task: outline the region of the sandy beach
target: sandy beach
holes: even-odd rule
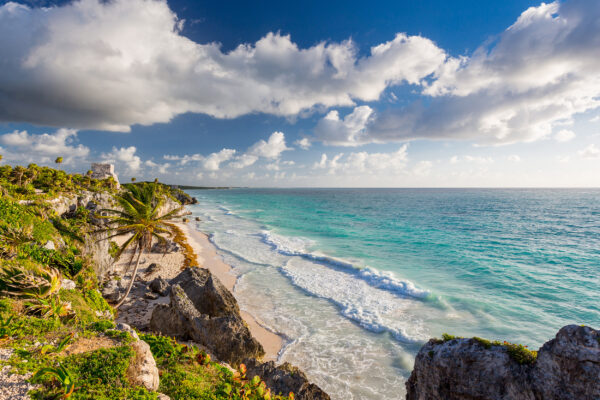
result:
[[[156,299],[149,299],[144,297],[147,285],[154,279],[159,276],[167,280],[173,279],[181,272],[184,259],[183,253],[179,251],[165,254],[148,252],[142,255],[138,274],[134,288],[126,301],[119,310],[117,321],[140,327],[146,327],[149,323],[154,307],[158,304],[165,304],[169,302],[169,296]],[[197,256],[198,265],[207,269],[223,283],[225,287],[235,295],[235,290],[236,277],[230,273],[231,267],[223,262],[216,252],[215,247],[211,244],[206,235],[194,229],[186,223],[175,224],[183,231],[189,244],[193,249]],[[252,334],[263,346],[266,354],[263,359],[267,361],[276,361],[283,346],[283,339],[263,326],[258,319],[246,311],[240,311]],[[126,272],[129,259],[129,255],[127,251],[113,267],[113,272],[118,276],[128,276],[123,282],[129,283],[129,271]],[[127,239],[123,237],[118,237],[114,240],[120,245]],[[159,268],[152,269],[148,268],[153,264],[157,264]]]

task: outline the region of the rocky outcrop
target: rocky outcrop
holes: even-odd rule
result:
[[[167,241],[158,241],[152,245],[151,250],[152,253],[164,253],[162,254],[169,253],[178,252],[180,249],[176,242],[169,240],[165,240]]]
[[[151,391],[156,391],[159,387],[159,372],[154,358],[149,345],[140,339],[136,332],[128,324],[118,323],[116,329],[129,333],[134,340],[131,346],[135,353],[135,357],[131,361],[127,371],[128,378],[133,385],[142,386]]]
[[[166,296],[168,295],[170,290],[170,286],[168,282],[160,276],[159,276],[149,283],[149,288],[152,292],[157,294],[161,296]]]
[[[455,339],[443,342],[433,339],[423,346],[416,357],[414,369],[407,383],[407,400],[536,400],[540,399],[551,400],[600,399],[600,332],[588,327],[569,325],[561,329],[556,337],[543,345],[538,352],[537,360],[529,364],[521,364],[512,357],[504,345],[490,345],[475,339]]]
[[[329,400],[330,396],[316,385],[309,382],[304,372],[297,368],[286,362],[277,367],[273,361],[261,363],[255,359],[248,359],[243,361],[247,368],[246,376],[251,379],[255,376],[259,376],[271,390],[275,394],[287,395],[291,392],[293,392],[297,400]]]
[[[262,346],[251,334],[240,314],[238,305],[234,297],[208,270],[200,268],[189,268],[173,279],[170,294],[170,303],[166,305],[158,305],[153,311],[150,322],[150,329],[159,333],[176,337],[182,340],[191,340],[204,346],[218,358],[234,365],[239,365],[244,358],[261,357],[265,354]]]

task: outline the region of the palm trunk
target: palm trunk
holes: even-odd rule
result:
[[[131,290],[134,283],[139,265],[140,259],[143,251],[142,249],[138,247],[139,252],[137,257],[136,262],[129,285],[124,295],[115,306],[117,310],[124,302],[127,298]]]

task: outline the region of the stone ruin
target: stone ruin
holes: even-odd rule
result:
[[[120,186],[117,174],[114,171],[114,165],[106,163],[91,163],[91,169],[92,173],[91,178],[100,180],[105,179],[112,177],[115,181],[118,189]]]

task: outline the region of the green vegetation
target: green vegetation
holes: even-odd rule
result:
[[[530,350],[525,346],[521,344],[516,344],[505,341],[502,342],[498,341],[492,341],[478,337],[471,338],[486,349],[489,349],[493,346],[500,346],[504,347],[511,358],[520,364],[531,364],[535,362],[537,358],[537,351]],[[462,339],[462,337],[455,336],[444,333],[442,335],[442,340],[437,339],[434,343],[439,344],[452,340],[457,339]]]
[[[194,347],[179,344],[171,338],[146,334],[140,337],[149,344],[152,352],[162,372],[159,390],[169,396],[174,400],[215,400],[219,399],[252,400],[276,400],[293,399],[295,394],[272,394],[263,381],[258,377],[249,380],[245,375],[246,370],[243,364],[234,372],[210,360],[210,356]]]
[[[81,190],[86,190],[94,192],[103,191],[112,191],[116,186],[116,182],[111,178],[100,180],[92,179],[90,175],[73,174],[69,174],[63,171],[50,168],[37,166],[36,164],[30,164],[29,167],[4,165],[0,166],[0,192],[4,196],[8,196],[16,200],[45,200],[54,198],[60,193],[74,194]]]
[[[90,212],[82,206],[58,216],[49,201],[60,195],[75,197],[84,191],[105,191],[113,195],[121,209],[113,210],[108,220],[115,229],[112,234],[132,234],[128,244],[135,247],[134,257],[147,249],[153,238],[160,240],[170,235],[184,247],[185,266],[195,265],[195,257],[182,232],[167,221],[179,213],[179,209],[161,216],[159,210],[166,195],[180,200],[184,194],[165,185],[142,183],[124,185],[126,190],[116,193],[113,179],[100,181],[91,179],[91,173],[82,176],[32,164],[28,167],[0,166],[0,347],[13,349],[13,353],[9,360],[0,361],[0,368],[8,366],[17,374],[33,373],[31,380],[40,386],[28,394],[34,399],[56,399],[107,400],[111,399],[147,400],[156,399],[158,395],[131,383],[129,368],[135,356],[131,334],[115,329],[114,310],[102,297],[98,289],[98,281],[91,261],[83,255],[83,245],[93,239],[88,233],[95,230]],[[293,394],[283,396],[272,394],[259,378],[247,379],[243,364],[236,373],[212,361],[208,355],[193,347],[184,346],[169,338],[151,335],[141,335],[150,345],[161,373],[161,390],[174,400],[193,399],[274,400],[293,399]],[[125,248],[110,242],[112,258],[118,258]],[[65,278],[75,281],[75,289],[60,289]]]
[[[110,237],[125,235],[129,237],[118,250],[114,258],[118,259],[128,248],[133,247],[133,251],[129,263],[130,267],[135,262],[132,277],[125,293],[115,307],[118,308],[126,299],[132,287],[136,277],[140,259],[143,253],[150,250],[152,240],[156,239],[160,242],[168,242],[164,235],[173,236],[175,227],[170,221],[178,216],[182,209],[181,207],[166,213],[161,213],[161,208],[164,204],[166,198],[160,195],[157,185],[150,183],[129,186],[126,191],[117,195],[116,200],[121,209],[104,209],[112,215],[101,217],[108,220],[108,227],[97,232],[108,232],[112,234]]]

